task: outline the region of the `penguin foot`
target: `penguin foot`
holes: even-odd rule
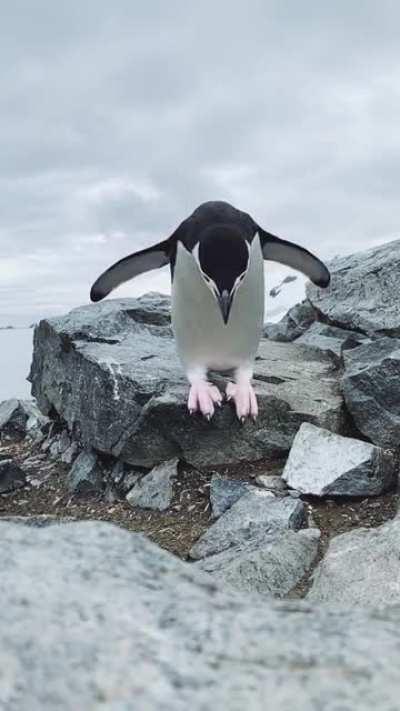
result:
[[[249,381],[242,381],[237,384],[229,382],[226,388],[226,396],[228,401],[233,400],[235,404],[236,413],[239,421],[243,424],[246,418],[250,416],[255,421],[258,414],[258,410],[257,399],[253,387]]]
[[[187,406],[190,413],[200,412],[209,421],[215,412],[215,405],[222,406],[222,396],[217,387],[205,380],[200,380],[191,384],[189,393]]]

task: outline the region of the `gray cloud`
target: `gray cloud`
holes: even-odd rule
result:
[[[32,320],[43,314],[60,312],[87,301],[90,283],[104,267],[127,253],[168,235],[201,201],[223,198],[252,213],[266,228],[315,250],[323,257],[359,249],[399,236],[400,210],[397,192],[400,181],[400,111],[398,30],[400,10],[395,2],[334,3],[229,2],[186,4],[179,2],[72,2],[65,5],[42,0],[29,5],[19,0],[3,8],[0,49],[1,84],[0,107],[0,322],[13,315]],[[150,274],[121,289],[124,294],[152,288],[168,288],[168,272]],[[270,265],[271,281],[281,279],[281,269]]]

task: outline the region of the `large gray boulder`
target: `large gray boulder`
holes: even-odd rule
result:
[[[213,579],[136,535],[105,523],[85,522],[38,528],[0,522],[1,603],[0,608],[0,707],[9,711],[72,711],[84,709],[166,711],[218,709],[257,711],[338,711],[391,711],[398,708],[400,681],[398,674],[400,606],[376,612],[356,609],[328,609],[302,601],[282,602],[222,589]]]
[[[286,454],[301,423],[307,421],[340,432],[343,425],[343,402],[331,360],[323,355],[310,353],[300,346],[262,341],[255,370],[255,384],[261,411],[256,425],[250,422],[241,427],[230,404],[225,403],[210,422],[199,416],[189,417],[186,406],[188,387],[176,355],[169,325],[162,319],[160,324],[155,315],[158,296],[139,299],[111,300],[73,310],[65,316],[42,321],[35,330],[33,360],[31,370],[32,391],[44,413],[58,413],[72,434],[87,448],[91,447],[136,466],[151,467],[167,459],[178,457],[198,466],[209,466]],[[223,388],[226,382],[219,375],[216,380]]]
[[[351,497],[356,496],[377,496],[388,490],[394,483],[395,478],[398,474],[396,459],[393,454],[371,444],[357,439],[337,435],[308,423],[303,423],[296,436],[284,469],[282,477],[290,486],[304,494],[319,496]]]
[[[330,286],[326,289],[321,289],[311,284],[306,285],[308,298],[323,320],[346,329],[358,330],[370,335],[381,335],[400,336],[400,310],[398,306],[400,299],[400,239],[362,252],[334,259],[329,265],[332,277]]]
[[[206,558],[195,563],[201,570],[207,572],[234,589],[249,592],[254,592],[275,597],[283,597],[295,587],[308,571],[313,563],[318,553],[320,533],[318,529],[307,529],[296,532],[290,530],[271,533],[263,533],[251,539],[244,544],[230,548],[212,556]]]
[[[347,406],[360,432],[376,444],[385,447],[399,448],[400,435],[400,339],[385,337],[346,352],[344,357],[345,369],[342,381],[342,389]]]
[[[378,607],[391,604],[399,605],[400,601],[400,517],[374,529],[359,529],[337,536],[331,541],[327,553],[315,572],[313,584],[308,599],[314,602],[337,603],[348,605]]]

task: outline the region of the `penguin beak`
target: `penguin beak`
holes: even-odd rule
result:
[[[217,296],[218,301],[222,316],[225,325],[227,324],[229,316],[232,303],[232,296],[227,290],[223,290],[222,293]]]

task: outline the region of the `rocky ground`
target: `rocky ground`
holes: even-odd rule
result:
[[[18,464],[27,475],[26,485],[11,492],[0,494],[0,521],[18,517],[29,518],[40,524],[50,521],[99,520],[117,524],[131,531],[142,533],[159,546],[186,560],[194,543],[213,522],[210,498],[210,481],[214,474],[234,480],[245,481],[255,486],[257,477],[264,474],[281,476],[285,461],[270,461],[248,462],[202,471],[186,465],[181,465],[175,495],[166,511],[153,510],[130,506],[125,499],[113,496],[111,501],[104,500],[104,496],[74,497],[66,484],[69,465],[53,459],[30,439],[4,442],[0,447],[0,460],[10,458]],[[301,496],[307,508],[307,524],[320,530],[321,534],[317,556],[313,564],[290,593],[290,597],[303,597],[309,589],[312,572],[316,564],[322,559],[331,539],[338,535],[361,527],[374,528],[393,518],[398,511],[400,494],[394,488],[378,498],[350,498],[345,500],[338,498],[321,499],[314,496]]]
[[[12,711],[90,708],[118,711],[135,707],[152,711],[212,708],[317,711],[395,710],[398,706],[400,563],[399,468],[400,452],[400,314],[396,297],[400,276],[400,241],[332,262],[332,284],[325,292],[309,286],[306,300],[292,309],[279,324],[266,324],[253,378],[260,405],[259,421],[241,426],[227,402],[210,422],[188,415],[185,405],[186,387],[172,346],[168,298],[153,294],[77,309],[63,317],[41,322],[36,329],[31,377],[34,400],[0,403],[0,621],[6,643],[0,642],[0,707]],[[222,388],[225,378],[215,374],[215,383]]]

